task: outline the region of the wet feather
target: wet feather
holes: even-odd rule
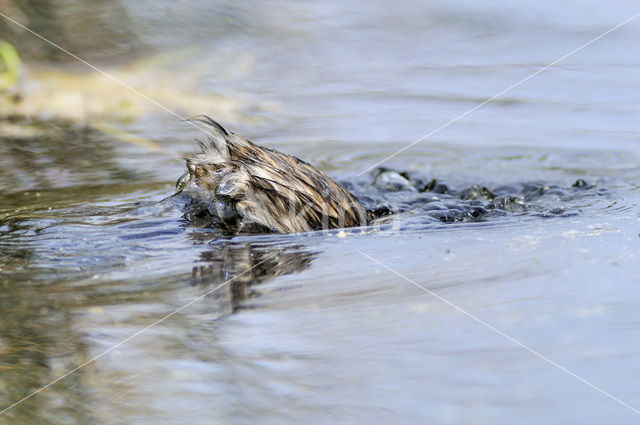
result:
[[[192,120],[199,125],[205,126],[210,137],[208,145],[201,143],[201,153],[186,159],[188,176],[181,178],[183,192],[199,203],[212,204],[209,211],[218,211],[219,219],[229,230],[241,231],[258,227],[278,232],[292,232],[366,225],[371,217],[363,205],[350,193],[333,180],[307,163],[295,157],[267,148],[259,146],[227,130],[209,117],[201,116]]]

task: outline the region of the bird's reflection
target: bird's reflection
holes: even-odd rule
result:
[[[317,252],[312,252],[299,245],[290,245],[255,243],[245,243],[229,241],[220,243],[205,251],[200,254],[200,264],[192,269],[192,285],[204,286],[206,290],[221,286],[210,294],[218,301],[222,313],[233,313],[240,309],[251,307],[249,300],[260,295],[259,285],[272,280],[279,276],[301,272],[309,267]]]

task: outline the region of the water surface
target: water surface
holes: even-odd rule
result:
[[[402,212],[368,228],[286,235],[229,236],[185,222],[181,204],[169,197],[183,169],[181,155],[195,151],[197,132],[160,109],[115,124],[158,145],[155,150],[61,116],[15,121],[0,137],[0,409],[12,404],[157,321],[164,320],[0,416],[0,423],[137,423],[496,423],[632,424],[639,415],[611,397],[640,409],[640,290],[639,283],[640,81],[636,48],[640,24],[634,21],[385,163],[384,167],[447,185],[449,193],[396,191],[375,186],[373,173],[361,171],[638,12],[634,3],[569,2],[560,10],[555,2],[427,2],[422,6],[400,1],[392,9],[382,3],[299,4],[283,1],[275,5],[175,4],[122,6],[132,24],[125,65],[96,53],[95,60],[143,85],[170,86],[186,95],[237,99],[221,119],[226,126],[256,141],[298,156],[326,171],[360,196],[401,207]],[[424,206],[436,202],[469,205],[460,192],[475,185],[521,197],[524,207],[472,220],[440,220]],[[427,292],[432,292],[611,395],[605,395]],[[89,58],[96,45],[79,45],[76,52]],[[130,59],[131,52],[150,58],[143,65]],[[85,29],[89,40],[102,34]]]

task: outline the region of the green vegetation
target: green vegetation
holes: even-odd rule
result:
[[[0,40],[0,91],[13,87],[18,81],[20,74],[20,59],[16,50],[10,43]]]

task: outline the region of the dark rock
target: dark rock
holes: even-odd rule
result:
[[[374,185],[378,188],[382,190],[393,191],[417,191],[415,187],[404,177],[400,174],[394,171],[386,171],[381,173],[375,178]]]
[[[484,186],[474,185],[463,190],[460,195],[461,199],[470,200],[475,199],[479,199],[492,200],[497,196]]]
[[[510,195],[503,195],[495,198],[491,205],[490,203],[490,208],[494,208],[499,209],[510,212],[520,213],[526,211],[526,206],[524,205],[524,201],[522,197],[518,197]]]
[[[583,179],[579,179],[574,182],[572,186],[573,187],[579,189],[586,190],[591,188],[594,187],[584,180]]]

